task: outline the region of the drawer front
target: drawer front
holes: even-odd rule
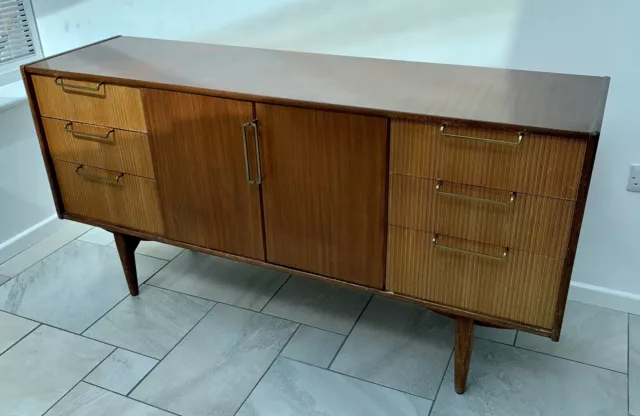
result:
[[[154,180],[58,160],[54,160],[56,174],[64,206],[65,212],[137,230],[158,234],[163,232],[162,218],[158,200],[156,184]]]
[[[553,327],[554,315],[564,259],[553,258],[512,249],[504,258],[503,248],[439,235],[437,239],[437,246],[433,243],[434,234],[420,231],[390,226],[388,235],[387,290],[397,293],[479,313],[549,329]],[[482,257],[474,254],[447,250],[444,246],[480,253],[497,258]]]
[[[148,138],[146,134],[56,119],[42,118],[47,142],[53,159],[62,160],[150,178],[154,177]]]
[[[444,180],[448,182],[461,183],[529,194],[576,200],[586,146],[585,140],[525,134],[517,146],[519,133],[478,128],[463,128],[447,126],[443,134],[440,125],[397,119],[391,121],[391,145],[390,166],[391,172],[413,176]]]
[[[389,199],[389,224],[446,235],[463,239],[498,245],[555,257],[565,258],[575,202],[573,201],[513,193],[505,191],[400,175],[392,174],[390,178]]]
[[[147,131],[139,89],[108,84],[99,84],[95,82],[88,82],[34,75],[32,78],[41,115],[49,117],[100,125],[141,132]]]

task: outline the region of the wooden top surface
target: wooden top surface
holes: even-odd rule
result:
[[[40,61],[26,67],[27,72],[61,75],[77,74],[92,75],[105,80],[119,79],[132,81],[136,85],[159,86],[180,85],[195,91],[225,97],[335,109],[364,109],[363,113],[391,116],[409,116],[439,121],[465,120],[507,127],[523,127],[531,131],[556,133],[597,134],[600,130],[609,82],[609,78],[489,68],[361,58],[127,37],[118,37]]]

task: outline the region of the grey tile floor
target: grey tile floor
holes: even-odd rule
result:
[[[477,415],[629,415],[640,416],[640,317],[570,301],[560,343],[516,331],[481,328],[477,329],[467,393],[458,396],[453,390],[453,321],[420,307],[158,244],[145,242],[137,251],[141,288],[140,297],[130,298],[110,234],[78,224],[71,224],[0,265],[0,416],[102,415],[264,416]]]

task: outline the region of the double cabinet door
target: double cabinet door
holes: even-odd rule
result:
[[[166,237],[200,246],[377,288],[383,288],[385,249],[387,162],[387,120],[383,118],[247,102],[183,93],[148,89],[142,92],[160,201],[163,213]]]

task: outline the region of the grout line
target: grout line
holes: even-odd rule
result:
[[[431,415],[435,406],[436,401],[439,393],[441,389],[446,375],[452,360],[455,353],[455,345],[446,364],[446,365],[440,382],[436,391],[436,393],[432,401],[432,404],[429,412],[427,416]]]
[[[158,367],[163,360],[167,358],[174,349],[181,344],[184,339],[197,327],[206,316],[208,316],[218,303],[214,303],[208,310],[185,334],[161,359],[153,358],[158,361],[154,367],[143,377],[138,382],[129,392],[126,397],[130,397],[129,395]]]
[[[281,285],[276,291],[269,299],[264,305],[258,312],[262,313],[263,311],[266,307],[275,297],[286,284],[290,279],[292,275],[288,275],[287,277]]]
[[[118,395],[126,399],[128,399],[142,404],[156,409],[161,411],[166,412],[172,415],[179,416],[181,416],[171,411],[166,410],[153,405],[122,394],[106,388],[95,384],[85,380],[83,380],[83,382],[90,385],[98,388]]]
[[[522,350],[536,353],[555,358],[575,363],[585,365],[591,367],[600,369],[613,372],[627,376],[627,374],[623,372],[616,370],[611,369],[588,363],[578,361],[564,357],[562,357],[543,352],[530,349],[519,346],[514,346],[513,348],[523,349]],[[495,343],[495,341],[489,341]],[[506,344],[501,344],[504,345]]]
[[[327,367],[327,369],[330,369],[334,362],[344,346],[347,340],[358,323],[371,302],[374,296],[371,294],[367,302],[364,306],[359,315],[352,326],[347,335],[343,335],[344,338],[340,346],[331,361]]]
[[[5,282],[0,283],[0,287],[5,284],[7,283],[15,277],[10,277],[2,275],[0,277],[7,277],[7,280],[3,281]]]
[[[32,321],[37,323],[39,325],[37,325],[32,329],[13,343],[3,351],[0,355],[1,356],[7,352],[33,332],[41,326],[44,325],[38,322],[34,321]]]
[[[262,380],[269,371],[278,358],[287,359],[280,355],[291,341],[301,325],[297,324],[296,330],[292,333],[290,337],[277,354],[273,359],[269,366],[263,373],[259,379],[245,398],[234,413],[234,416],[238,413],[253,392],[258,386]]]
[[[0,262],[0,266],[1,266],[17,256],[21,254],[42,241],[60,231],[69,226],[73,222],[69,221],[69,223],[63,226],[59,229],[35,242],[24,249],[5,260],[1,263]],[[85,233],[81,234],[84,235]],[[61,220],[64,221],[66,220]]]
[[[114,305],[110,308],[103,314],[95,320],[79,334],[77,335],[83,335],[90,329],[100,320],[104,317],[115,308],[119,305],[126,299],[131,296],[129,295],[131,294],[127,294]]]
[[[86,376],[92,372],[104,362],[115,350],[115,349],[108,354],[97,364],[92,368],[72,387],[65,393],[42,414],[45,415],[56,405],[83,381]]]

